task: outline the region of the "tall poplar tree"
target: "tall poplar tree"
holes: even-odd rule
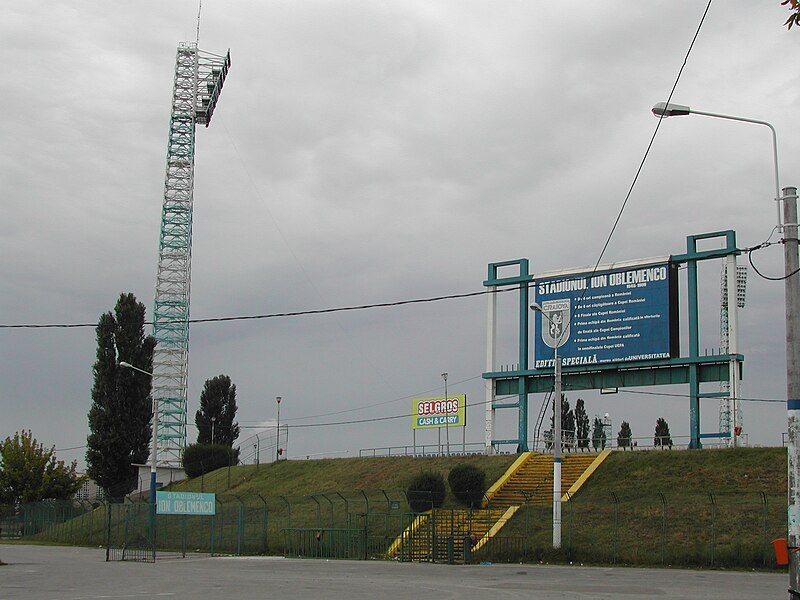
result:
[[[234,420],[237,411],[236,398],[236,387],[227,375],[220,375],[206,381],[200,397],[200,409],[196,412],[195,421],[198,432],[198,444],[219,444],[231,447],[239,435],[239,425]]]
[[[667,446],[671,448],[673,444],[671,437],[668,423],[663,417],[659,417],[656,423],[654,435],[654,446]]]
[[[97,358],[93,368],[94,382],[91,394],[92,404],[88,416],[90,433],[87,439],[86,463],[88,475],[100,485],[109,497],[119,498],[137,487],[137,468],[132,465],[147,463],[151,436],[152,406],[150,396],[152,381],[148,375],[118,365],[120,361],[125,361],[145,371],[152,372],[153,351],[156,343],[154,337],[144,335],[145,308],[132,293],[122,293],[113,312],[107,312],[100,317],[96,330],[97,344]]]
[[[628,447],[632,447],[632,431],[630,425],[627,421],[622,421],[619,433],[618,432],[617,440],[618,446],[623,448]]]
[[[607,437],[605,431],[604,422],[599,418],[595,417],[593,424],[592,439],[592,445],[595,450],[600,449],[605,449],[607,441]]]
[[[575,421],[577,444],[578,448],[588,448],[589,446],[590,421],[585,409],[585,404],[584,400],[580,398],[576,400],[575,413]]]

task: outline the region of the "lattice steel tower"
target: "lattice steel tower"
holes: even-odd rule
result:
[[[157,342],[153,362],[153,400],[158,409],[153,434],[157,436],[157,464],[180,467],[182,452],[186,445],[190,288],[195,139],[196,124],[209,125],[230,65],[230,51],[224,57],[198,50],[196,43],[180,43],[177,50],[168,145],[153,318],[153,334]]]
[[[735,309],[745,307],[746,299],[747,266],[736,266],[736,297],[735,304],[729,301],[728,292],[730,287],[728,283],[727,264],[723,261],[720,280],[720,351],[725,354],[729,353],[731,349],[730,333],[731,329],[730,315]],[[719,432],[731,434],[727,439],[727,445],[734,445],[735,425],[742,425],[742,413],[740,404],[732,393],[731,381],[720,382],[720,389],[727,394],[720,399],[719,410]],[[727,259],[732,260],[733,256]]]

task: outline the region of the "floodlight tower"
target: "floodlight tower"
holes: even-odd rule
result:
[[[721,352],[727,354],[734,354],[732,347],[738,351],[735,338],[738,334],[737,315],[735,310],[745,308],[747,273],[747,266],[735,265],[735,256],[728,256],[722,264],[720,283],[721,298],[720,305],[720,340]],[[720,398],[719,417],[719,433],[730,433],[725,445],[736,446],[736,427],[742,425],[742,415],[740,403],[740,388],[738,384],[738,370],[732,369],[729,380],[721,383],[720,388],[724,395]],[[735,283],[729,285],[729,274],[735,272]],[[729,300],[730,296],[736,296],[734,301]]]
[[[159,246],[159,254],[153,316],[153,335],[157,342],[153,359],[153,398],[158,410],[157,464],[180,467],[182,451],[186,445],[188,358],[193,187],[194,181],[195,128],[197,124],[209,125],[231,63],[229,50],[224,57],[199,50],[196,43],[181,42],[177,51],[167,152],[166,171]]]

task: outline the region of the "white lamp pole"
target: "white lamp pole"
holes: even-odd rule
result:
[[[561,530],[562,526],[561,509],[561,498],[562,494],[561,487],[561,436],[562,389],[561,370],[561,361],[558,355],[558,350],[561,340],[561,334],[555,339],[554,356],[554,395],[553,444],[553,548],[558,550],[561,546]],[[538,312],[551,323],[550,318],[538,303],[534,303],[529,306],[533,311]]]
[[[154,396],[152,406],[152,428],[151,451],[150,499],[151,506],[155,507],[156,501],[157,460],[158,413],[158,401]],[[120,361],[119,366],[130,369],[147,375],[152,379],[154,374],[144,370],[124,361]]]
[[[280,461],[280,406],[282,398],[281,396],[276,396],[277,406],[277,424],[276,447],[276,462]]]
[[[444,385],[445,416],[446,418],[446,435],[447,455],[450,456],[449,431],[449,426],[448,401],[448,397],[447,382],[448,374],[449,373],[445,372],[441,374],[442,379],[443,377]]]
[[[800,286],[798,280],[797,200],[797,189],[793,187],[784,188],[782,195],[779,182],[777,140],[775,129],[771,124],[765,121],[695,110],[687,106],[661,102],[655,105],[651,111],[659,118],[694,114],[767,126],[772,133],[775,188],[775,200],[777,204],[777,229],[783,232],[784,252],[787,396],[788,444],[788,528],[789,564],[789,591],[792,598],[800,597],[800,564],[797,550],[800,545]],[[729,291],[728,305],[737,301]],[[780,201],[783,201],[783,222],[781,218]],[[735,427],[735,411],[733,423]]]

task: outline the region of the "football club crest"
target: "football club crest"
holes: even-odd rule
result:
[[[541,336],[544,343],[551,348],[561,347],[569,340],[570,332],[570,311],[571,301],[568,299],[551,300],[542,302]]]

